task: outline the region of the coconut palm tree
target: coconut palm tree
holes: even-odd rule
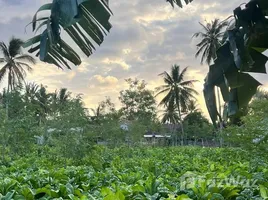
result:
[[[100,120],[103,115],[104,108],[103,105],[99,104],[97,108],[96,109],[92,108],[90,108],[90,109],[93,114],[93,116],[91,116],[91,119],[98,124],[100,123]]]
[[[197,46],[197,51],[195,55],[195,57],[197,57],[202,54],[201,59],[201,63],[202,65],[204,61],[204,59],[209,66],[215,58],[216,59],[217,55],[216,54],[217,49],[222,45],[222,39],[224,35],[226,28],[227,27],[229,23],[227,20],[220,22],[220,20],[219,19],[215,19],[209,23],[204,24],[200,23],[198,23],[202,26],[203,30],[194,34],[193,37],[198,38],[202,39],[201,40],[196,46]],[[217,88],[219,112],[221,116],[221,113],[222,115],[221,108],[220,93],[219,88]]]
[[[58,91],[56,90],[52,95],[52,110],[55,112],[59,112],[59,114],[63,111],[66,104],[69,100],[71,96],[71,92],[68,91],[67,88],[62,88]]]
[[[41,85],[36,95],[38,107],[37,112],[38,119],[39,121],[39,125],[40,125],[45,122],[48,115],[51,111],[51,105],[52,99],[51,101],[52,94],[47,92],[47,90],[45,86]]]
[[[26,83],[24,89],[25,90],[24,95],[25,101],[31,103],[35,103],[37,94],[39,90],[39,85],[38,85],[35,83]]]
[[[181,72],[180,67],[180,66],[176,64],[172,66],[170,74],[165,71],[159,75],[163,77],[165,84],[156,88],[157,93],[156,96],[158,96],[162,94],[165,94],[164,98],[160,101],[159,105],[161,106],[165,106],[167,108],[175,108],[171,105],[175,105],[177,109],[180,125],[181,123],[182,136],[183,138],[184,132],[184,131],[182,123],[182,112],[188,111],[187,110],[191,99],[195,99],[194,95],[198,95],[197,90],[193,89],[193,83],[197,81],[198,80],[185,80],[185,76],[188,68],[187,67],[182,70]]]
[[[7,95],[9,94],[10,90],[13,90],[17,85],[21,85],[25,80],[25,78],[27,74],[27,72],[31,72],[33,70],[31,66],[28,64],[36,64],[35,60],[32,56],[25,54],[21,51],[21,47],[23,43],[24,42],[20,39],[16,38],[13,37],[9,42],[8,47],[4,42],[0,42],[0,52],[2,53],[3,57],[4,58],[0,58],[0,63],[4,63],[4,65],[0,70],[0,81],[4,81],[3,80],[7,75],[8,82],[7,91]],[[7,115],[8,117],[8,99],[6,109]]]
[[[197,57],[201,55],[202,53],[201,59],[201,63],[202,65],[205,60],[208,65],[210,65],[212,61],[216,58],[216,52],[218,48],[222,45],[221,42],[226,28],[228,24],[228,21],[224,21],[222,22],[221,23],[219,19],[214,19],[214,20],[206,24],[198,23],[202,26],[203,30],[198,32],[193,35],[193,37],[198,38],[202,39],[201,40],[196,46],[197,46],[197,51],[195,55]]]
[[[172,103],[168,105],[165,109],[162,115],[161,123],[165,124],[167,123],[174,124],[174,125],[179,123],[180,120],[177,108],[174,104],[173,105]]]
[[[188,109],[189,113],[197,112],[199,110],[198,107],[197,101],[195,99],[191,99],[189,102]]]

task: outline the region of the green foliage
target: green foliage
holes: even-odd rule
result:
[[[198,111],[196,111],[191,113],[190,113],[185,117],[183,122],[185,129],[185,131],[187,135],[187,139],[196,141],[199,139],[207,139],[211,140],[214,139],[213,132],[213,128],[212,124],[210,124],[208,120],[204,117],[202,113]]]
[[[249,106],[249,111],[248,115],[242,118],[241,126],[231,126],[226,129],[223,134],[225,139],[226,143],[233,146],[239,146],[251,151],[257,151],[261,154],[266,155],[268,152],[267,146],[268,138],[267,130],[268,108],[268,100],[263,100],[255,99]]]
[[[95,146],[87,153],[87,157],[79,162],[71,159],[66,160],[60,159],[55,160],[45,155],[38,156],[34,154],[30,156],[17,159],[9,163],[9,166],[0,166],[0,195],[2,199],[56,199],[60,198],[67,199],[129,200],[133,199],[180,200],[217,200],[266,199],[268,184],[267,168],[268,162],[255,155],[253,155],[239,149],[199,148],[133,148],[123,147],[111,149]]]
[[[129,88],[120,92],[119,100],[120,100],[122,104],[122,108],[121,108],[123,115],[124,118],[128,120],[138,120],[142,121],[147,120],[154,120],[156,117],[156,102],[153,95],[153,92],[147,89],[146,86],[146,82],[143,80],[141,81],[137,79],[134,80],[130,78],[125,81],[129,84]]]

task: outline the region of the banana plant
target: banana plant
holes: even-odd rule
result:
[[[40,60],[48,63],[53,64],[62,69],[65,68],[71,69],[70,63],[77,65],[81,65],[81,59],[78,53],[65,41],[61,37],[61,33],[64,32],[72,39],[85,55],[89,57],[96,48],[96,45],[101,45],[104,40],[104,36],[108,34],[112,26],[109,21],[112,13],[108,5],[108,0],[53,0],[53,1],[40,7],[35,14],[31,23],[33,32],[37,33],[41,31],[42,33],[36,35],[32,38],[26,41],[23,47],[25,48],[29,48],[29,53],[36,53],[36,56],[40,58]],[[183,4],[183,0],[165,0],[168,2],[174,7],[175,4],[182,8]],[[39,13],[44,11],[49,11],[50,15],[43,17],[38,17]],[[184,4],[188,4],[194,0],[184,0]]]
[[[214,64],[210,66],[208,75],[207,75],[204,86],[204,95],[209,113],[214,126],[217,127],[217,122],[222,121],[220,113],[218,113],[216,106],[216,99],[214,89],[216,85],[221,88],[222,96],[226,104],[225,111],[225,120],[230,119],[231,123],[236,124],[240,123],[240,117],[246,114],[247,107],[251,99],[261,84],[250,75],[244,72],[266,73],[266,68],[265,66],[268,60],[268,57],[261,53],[268,49],[268,22],[267,18],[268,10],[268,4],[266,0],[251,0],[246,4],[245,8],[239,7],[234,10],[235,21],[234,26],[226,31],[226,36],[222,46],[216,51],[217,57],[214,61]]]
[[[53,2],[44,5],[40,7],[34,16],[32,22],[32,31],[36,33],[41,30],[43,30],[41,34],[38,34],[24,43],[23,47],[25,48],[30,47],[29,52],[32,53],[36,52],[36,56],[39,56],[41,61],[53,64],[61,68],[65,67],[71,69],[69,62],[73,63],[75,65],[81,64],[81,60],[77,52],[61,38],[61,33],[64,31],[76,44],[86,56],[90,56],[95,48],[96,44],[99,45],[103,42],[105,36],[110,30],[112,26],[109,22],[110,17],[112,13],[108,6],[108,0],[53,0]],[[42,17],[38,17],[39,12],[43,11],[49,11],[51,16]],[[37,26],[37,22],[41,23]]]

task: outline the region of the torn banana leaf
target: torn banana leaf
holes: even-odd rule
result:
[[[215,90],[215,86],[210,84],[206,81],[204,85],[204,88],[203,92],[207,109],[211,119],[214,126],[215,127],[217,127],[218,113],[216,105],[217,105],[216,102]]]
[[[40,57],[40,60],[57,66],[61,68],[66,68],[70,69],[70,63],[77,65],[81,64],[81,59],[74,49],[61,38],[61,32],[65,31],[86,56],[90,56],[96,48],[96,45],[101,45],[104,40],[104,36],[109,32],[112,27],[109,20],[112,13],[109,8],[107,0],[53,0],[52,3],[41,6],[33,17],[32,25],[33,31],[38,31],[43,30],[42,34],[36,36],[26,41],[23,47],[26,48],[30,48],[29,52],[33,53],[36,52],[36,55]],[[50,10],[50,16],[43,18],[38,18],[39,12]],[[36,26],[37,21],[39,21],[41,25]]]
[[[172,5],[173,8],[175,3],[177,5],[181,8],[183,7],[183,3],[187,4],[186,5],[192,2],[194,0],[165,0],[168,2]]]

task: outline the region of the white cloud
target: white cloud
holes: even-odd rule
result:
[[[124,61],[123,59],[119,58],[113,59],[105,58],[102,62],[109,65],[116,64],[120,66],[123,70],[128,70],[131,66]]]
[[[77,67],[77,71],[81,73],[86,73],[90,71],[88,68],[91,66],[86,62],[84,61],[81,63],[82,64]]]
[[[98,81],[99,83],[104,84],[113,85],[117,83],[118,81],[118,79],[117,78],[112,76],[108,76],[104,77],[100,75],[94,75],[94,79]]]
[[[122,50],[123,54],[125,54],[126,55],[131,53],[133,51],[129,48],[124,49]]]

